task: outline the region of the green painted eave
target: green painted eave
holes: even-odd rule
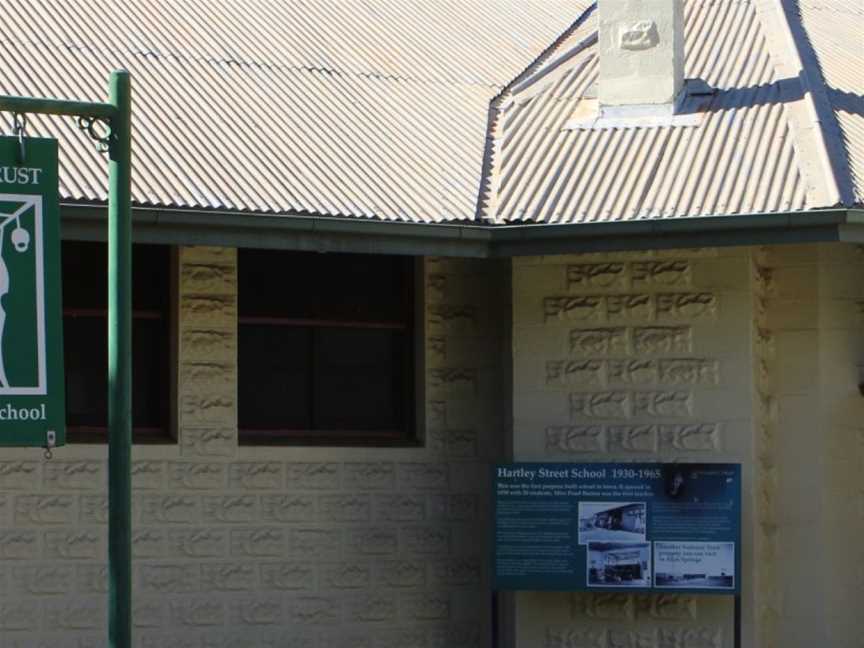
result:
[[[832,209],[770,214],[756,214],[577,224],[417,224],[291,214],[277,215],[183,209],[132,208],[135,241],[179,245],[197,245],[304,250],[324,252],[351,252],[487,258],[600,251],[831,242],[864,243],[864,209]],[[104,237],[107,211],[103,205],[62,204],[63,237],[68,239],[97,240]]]

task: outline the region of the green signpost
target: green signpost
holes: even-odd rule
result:
[[[35,446],[51,448],[65,444],[65,417],[60,272],[60,240],[57,169],[57,141],[47,139],[28,139],[23,147],[16,137],[0,137],[0,446]]]
[[[21,128],[14,139],[0,138],[0,306],[0,345],[3,360],[0,375],[0,424],[6,415],[15,426],[0,425],[0,445],[50,445],[49,424],[53,426],[55,445],[63,439],[62,331],[60,313],[59,215],[57,207],[57,141],[28,139]],[[0,110],[20,115],[34,113],[78,117],[79,125],[98,141],[99,147],[109,157],[108,244],[108,398],[109,454],[108,639],[110,648],[131,648],[131,188],[131,83],[126,70],[111,73],[109,102],[101,103],[0,95]],[[103,122],[109,133],[103,137],[95,122]],[[44,354],[39,355],[40,329],[44,340]],[[42,424],[43,403],[46,426]],[[40,311],[44,320],[39,329]],[[44,282],[39,293],[40,276]]]

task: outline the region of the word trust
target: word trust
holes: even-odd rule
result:
[[[8,184],[34,185],[39,184],[39,176],[44,170],[41,168],[6,166],[0,166],[0,182]]]

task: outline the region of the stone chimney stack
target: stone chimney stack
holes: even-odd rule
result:
[[[684,53],[683,0],[598,0],[599,20],[599,69],[598,100],[604,113],[632,114],[637,112],[651,114],[673,114],[676,101],[684,85]]]

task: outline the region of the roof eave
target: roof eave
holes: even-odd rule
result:
[[[547,224],[481,225],[453,223],[415,224],[328,217],[303,214],[270,215],[224,211],[209,211],[175,208],[137,208],[133,209],[133,236],[137,242],[179,245],[202,245],[319,251],[466,257],[504,257],[611,251],[830,242],[864,243],[864,209],[829,209],[767,214],[744,214],[673,219],[553,225]],[[105,240],[107,211],[104,205],[62,204],[63,238],[79,240]]]

